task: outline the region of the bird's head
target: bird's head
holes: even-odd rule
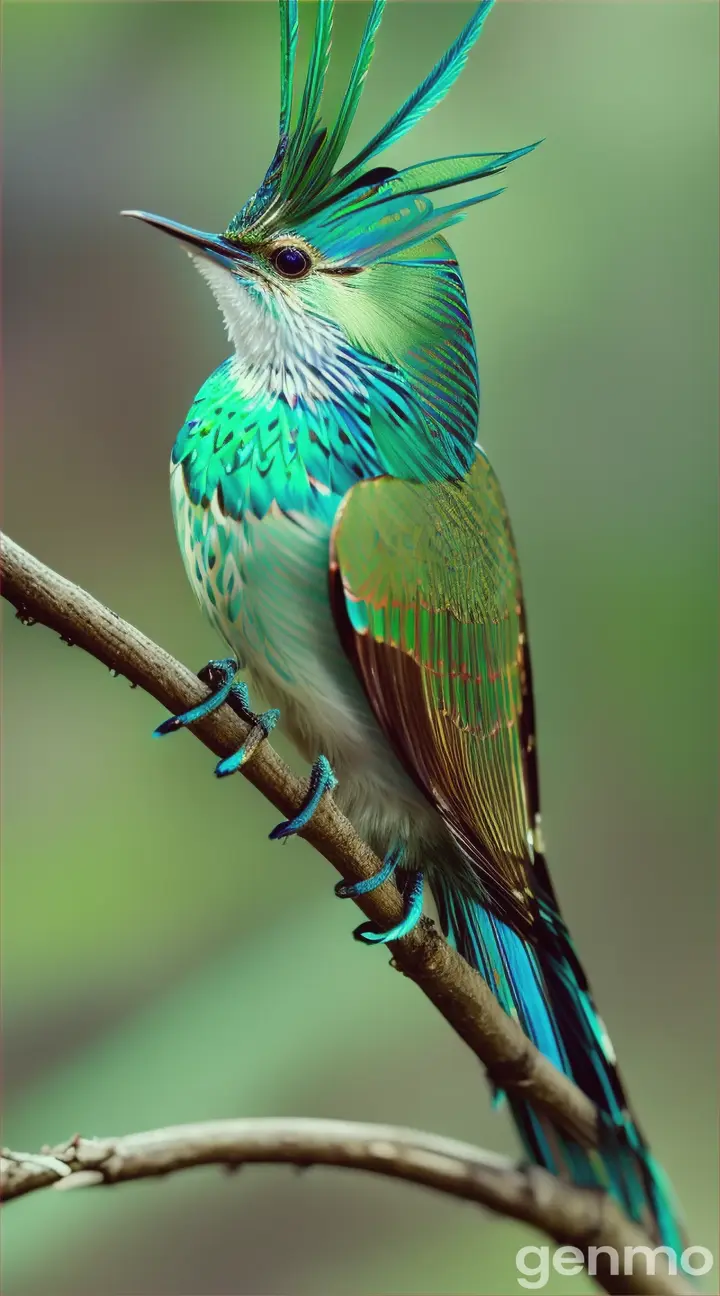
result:
[[[460,73],[494,0],[483,0],[455,42],[424,81],[353,159],[338,166],[372,58],[385,0],[373,1],[338,117],[331,127],[322,124],[320,108],[330,51],[334,0],[318,0],[313,44],[302,96],[293,96],[298,28],[298,0],[280,0],[281,40],[281,107],[278,147],[263,182],[221,234],[208,234],[145,212],[126,212],[180,239],[211,287],[222,311],[240,364],[280,380],[303,359],[317,372],[345,345],[392,363],[404,363],[405,355],[439,348],[447,328],[471,332],[461,279],[442,231],[462,218],[467,208],[500,192],[496,189],[449,205],[436,205],[430,195],[453,186],[491,176],[535,146],[504,152],[445,157],[397,171],[372,163],[374,158],[408,131],[444,97]]]

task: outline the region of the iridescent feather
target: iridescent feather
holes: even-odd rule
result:
[[[460,75],[466,63],[470,51],[478,38],[494,0],[483,0],[457,38],[421,84],[359,153],[337,173],[332,186],[335,190],[359,174],[368,161],[397,141],[415,126],[423,117],[443,100]]]
[[[316,161],[311,182],[306,191],[308,199],[323,189],[330,177],[345,144],[358,107],[375,48],[375,39],[384,11],[386,0],[373,0],[372,6],[337,119],[323,144]]]
[[[281,36],[280,48],[281,54],[281,73],[280,77],[281,93],[281,101],[279,131],[279,140],[289,136],[292,111],[295,63],[298,37],[298,0],[280,0],[280,14]]]
[[[319,123],[319,112],[329,61],[332,34],[334,5],[333,0],[318,0],[314,36],[309,65],[297,123],[290,139],[281,181],[281,195],[292,195],[296,203],[301,200],[315,168],[314,163],[326,133]]]

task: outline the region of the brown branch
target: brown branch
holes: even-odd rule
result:
[[[407,1129],[328,1120],[270,1119],[226,1120],[173,1127],[116,1138],[86,1139],[77,1136],[68,1143],[36,1155],[3,1151],[0,1163],[0,1187],[5,1201],[51,1185],[60,1188],[113,1184],[176,1172],[196,1166],[214,1164],[237,1168],[250,1163],[283,1163],[303,1167],[322,1165],[351,1168],[399,1179],[479,1204],[495,1212],[530,1224],[562,1246],[577,1247],[576,1264],[584,1263],[607,1292],[635,1296],[680,1296],[693,1290],[680,1276],[670,1274],[663,1255],[648,1267],[647,1240],[604,1193],[572,1187],[537,1167],[525,1167],[463,1143]],[[620,1273],[613,1274],[607,1253],[596,1251],[604,1246],[618,1255]],[[641,1263],[626,1260],[626,1248],[640,1248]]]

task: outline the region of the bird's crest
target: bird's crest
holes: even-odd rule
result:
[[[294,94],[299,18],[298,0],[280,0],[281,101],[278,146],[262,185],[230,223],[225,236],[239,240],[271,230],[292,229],[339,263],[360,267],[391,253],[397,254],[461,219],[466,208],[502,192],[498,189],[446,206],[436,207],[428,194],[493,175],[537,145],[504,152],[451,156],[417,164],[401,171],[370,165],[377,156],[413,128],[435,106],[442,101],[459,76],[495,0],[482,0],[465,27],[431,72],[364,147],[348,162],[336,169],[355,116],[373,54],[386,0],[373,0],[337,119],[331,127],[321,124],[320,109],[331,46],[334,0],[318,0],[313,42],[302,96]]]

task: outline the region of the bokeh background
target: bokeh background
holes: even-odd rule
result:
[[[453,95],[388,158],[401,167],[426,156],[547,142],[508,174],[508,190],[453,231],[474,314],[484,386],[481,434],[505,484],[523,561],[535,658],[547,842],[558,888],[648,1135],[684,1202],[694,1241],[713,1248],[716,1235],[714,882],[716,753],[717,13],[710,3],[641,4],[500,3]],[[304,843],[269,844],[275,813],[243,779],[217,783],[210,755],[189,736],[153,744],[158,705],[40,627],[25,629],[5,615],[4,838],[4,1142],[19,1147],[227,1115],[303,1114],[402,1122],[514,1152],[508,1117],[492,1112],[479,1066],[412,984],[389,971],[387,956],[351,941],[357,911],[334,900],[332,871]],[[14,538],[86,587],[197,669],[219,646],[197,610],[175,549],[165,476],[169,448],[198,385],[226,353],[222,324],[206,287],[177,247],[117,214],[138,206],[218,230],[260,180],[274,145],[278,16],[273,3],[8,4],[5,9],[5,527]],[[102,1193],[44,1194],[17,1203],[4,1219],[5,1296],[275,1296],[280,1293],[516,1293],[516,1248],[539,1239],[526,1230],[412,1188],[341,1173],[254,1168],[231,1180],[214,1170]],[[415,84],[469,16],[468,4],[391,3],[353,138],[361,144]],[[339,90],[366,7],[340,3],[331,89]],[[546,1292],[581,1293],[590,1284],[554,1277]]]

